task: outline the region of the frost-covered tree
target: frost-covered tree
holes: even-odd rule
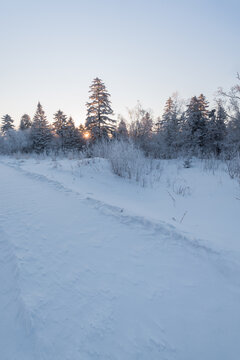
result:
[[[55,133],[60,137],[62,138],[66,129],[67,120],[67,116],[60,110],[58,110],[54,115],[54,121],[52,125]]]
[[[95,78],[92,83],[90,87],[90,100],[87,104],[87,116],[85,125],[87,130],[90,131],[91,135],[93,139],[98,139],[102,137],[111,137],[115,133],[116,127],[116,120],[111,119],[109,115],[113,115],[113,111],[111,107],[110,95],[107,91],[105,86],[101,79]]]
[[[240,151],[240,84],[238,83],[229,90],[231,91],[226,92],[221,89],[219,91],[220,95],[227,101],[228,106],[226,111],[228,120],[227,124],[227,128],[226,147],[228,150],[230,156],[235,153]],[[238,81],[240,81],[240,75],[237,74]]]
[[[78,131],[82,134],[86,131],[85,126],[82,124],[80,124],[78,128]]]
[[[7,135],[6,134],[10,132],[8,131],[14,130],[14,126],[13,124],[14,122],[10,115],[7,114],[3,116],[2,119],[1,131],[3,135]]]
[[[52,125],[52,129],[53,129],[55,135],[54,139],[54,143],[58,146],[56,147],[59,148],[63,149],[66,135],[67,123],[67,116],[60,110],[58,110],[54,115],[54,121]]]
[[[206,97],[202,94],[200,94],[198,98],[199,105],[199,109],[201,112],[202,116],[206,119],[208,117],[209,113],[208,106],[209,108],[209,103],[206,99]]]
[[[153,122],[152,117],[150,113],[150,110],[145,110],[142,106],[140,102],[138,102],[136,106],[132,109],[128,109],[130,120],[130,126],[129,133],[131,138],[135,141],[140,142],[144,141],[152,136]]]
[[[170,157],[175,156],[179,146],[180,123],[181,117],[180,110],[177,97],[169,97],[166,103],[162,117],[162,119],[160,123],[159,128],[161,134],[163,144],[162,145],[165,156]]]
[[[20,123],[19,130],[25,131],[26,130],[30,128],[32,124],[30,116],[28,114],[24,114],[21,118]]]
[[[183,134],[184,138],[184,145],[186,150],[196,154],[199,152],[204,152],[207,138],[207,132],[208,108],[208,103],[202,93],[198,98],[195,96],[191,98],[190,102],[187,107],[185,115],[185,123],[183,128],[184,132]]]
[[[74,150],[80,150],[83,145],[83,139],[80,133],[77,128],[76,128],[73,120],[70,116],[68,120],[67,117],[60,109],[54,116],[53,128],[57,138],[55,138],[55,145],[56,143],[58,148],[59,146],[63,151]]]
[[[145,112],[140,102],[138,101],[136,105],[132,109],[128,109],[129,118],[130,118],[129,134],[132,139],[136,142],[141,136],[141,125],[140,125],[142,117],[144,116]]]
[[[207,123],[207,124],[206,147],[207,151],[212,153],[218,157],[221,152],[225,147],[226,127],[226,123],[227,115],[224,108],[220,102],[218,102],[217,105],[217,109],[213,109],[209,114],[209,119]]]
[[[127,139],[128,135],[128,132],[126,123],[125,119],[121,116],[119,118],[119,122],[118,124],[116,134],[117,132],[117,138],[122,139]]]
[[[149,111],[146,111],[142,118],[140,122],[140,139],[139,137],[141,147],[144,151],[146,155],[149,155],[151,153],[152,149],[153,124],[153,120],[152,116]]]
[[[138,102],[136,106],[132,109],[129,110],[129,114],[131,122],[130,123],[129,130],[129,134],[130,138],[134,141],[136,145],[141,147],[145,152],[148,155],[150,151],[151,146],[152,146],[151,142],[153,133],[153,121],[151,113],[151,112],[152,111],[143,109],[143,108],[140,102]]]
[[[227,126],[227,147],[231,153],[238,152],[240,152],[240,109],[235,108],[233,112],[231,112]]]
[[[13,120],[10,115],[7,114],[2,117],[1,133],[2,133],[1,139],[2,137],[1,146],[2,144],[2,149],[1,151],[6,154],[10,154],[10,153],[14,152],[14,147],[16,131],[14,129]]]
[[[4,118],[2,132],[3,136],[1,136],[1,148],[0,150],[2,153],[9,154],[17,152],[26,152],[30,150],[30,142],[29,131],[25,131],[19,130],[18,131],[14,130],[13,125],[13,121],[9,115],[6,115]]]
[[[72,149],[80,150],[82,147],[84,142],[83,139],[82,135],[75,126],[74,122],[71,116],[69,118],[66,124],[66,127],[64,139],[64,148],[67,150],[74,150]]]
[[[26,153],[31,151],[31,142],[28,130],[24,131],[20,130],[16,131],[12,131],[7,133],[4,140],[4,152],[9,154],[12,153],[18,152],[22,152]]]
[[[153,126],[153,120],[151,115],[149,111],[146,111],[141,119],[140,123],[140,127],[141,137],[145,139],[146,140],[151,138]]]
[[[49,148],[50,142],[52,137],[50,128],[44,111],[43,110],[42,106],[39,101],[37,108],[37,109],[33,119],[31,130],[32,147],[35,152],[40,153]]]

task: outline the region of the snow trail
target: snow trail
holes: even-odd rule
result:
[[[237,359],[240,352],[239,336],[240,330],[240,304],[239,267],[225,260],[222,255],[198,246],[192,246],[190,241],[185,241],[173,231],[166,231],[163,227],[155,228],[140,220],[136,221],[129,217],[118,216],[116,211],[90,200],[84,199],[54,182],[49,182],[43,177],[30,177],[18,170],[0,163],[0,226],[13,245],[14,255],[17,259],[19,272],[18,286],[9,274],[1,278],[2,284],[7,277],[15,290],[19,286],[26,313],[31,315],[30,333],[35,337],[29,344],[37,343],[38,354],[40,359],[76,360],[81,359],[127,359],[175,359],[179,360],[194,359]],[[4,322],[0,322],[0,331],[10,320],[11,312],[6,312]],[[32,346],[26,346],[26,354],[15,356],[10,359],[28,359],[27,353]],[[9,328],[9,342],[13,341],[16,334]],[[1,336],[0,349],[3,341]],[[1,265],[4,260],[1,256]]]
[[[9,240],[2,230],[0,228],[0,311],[0,324],[1,359],[7,360],[22,359],[38,359],[38,353],[36,345],[35,331],[33,327],[31,315],[23,302],[21,295],[21,290],[19,286],[19,272],[18,263]]]

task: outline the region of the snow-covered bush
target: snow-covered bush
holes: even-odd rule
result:
[[[112,168],[113,172],[117,175],[125,178],[132,179],[136,180],[138,182],[142,180],[144,175],[152,170],[149,166],[149,159],[146,159],[143,153],[140,149],[136,148],[133,143],[126,142],[122,141],[118,141],[111,144],[111,148],[109,154],[108,152],[108,157],[110,161]]]
[[[86,157],[87,157],[108,158],[109,152],[112,146],[112,142],[114,142],[115,141],[103,140],[105,139],[94,142],[91,146],[85,148],[84,153]]]
[[[181,178],[177,178],[173,181],[172,186],[173,192],[178,195],[180,195],[184,197],[189,196],[190,196],[192,192],[190,187],[188,185],[185,179]]]
[[[142,151],[133,144],[134,143],[122,140],[113,140],[111,141],[103,141],[95,143],[89,150],[92,157],[100,157],[109,159],[113,172],[117,175],[125,178],[132,179],[139,181],[141,177],[143,171],[145,170],[147,161]]]
[[[218,170],[221,163],[220,160],[213,156],[210,157],[206,159],[203,159],[202,162],[203,170],[207,172],[212,172],[212,174],[216,174],[214,173]]]
[[[1,137],[1,142],[0,146],[1,150],[0,151],[4,154],[10,154],[20,152],[25,153],[31,150],[31,141],[28,130],[22,131],[21,130],[17,131],[13,130],[9,130],[5,135]]]
[[[190,158],[188,158],[184,160],[183,167],[186,168],[191,168],[192,164],[192,162]]]
[[[229,175],[232,179],[236,178],[237,179],[240,181],[240,156],[238,156],[226,162],[227,166],[227,171]]]
[[[152,185],[156,182],[160,180],[162,172],[162,164],[160,160],[155,160],[145,157],[144,152],[139,148],[131,141],[119,140],[115,139],[111,141],[104,141],[98,142],[86,150],[86,154],[92,157],[100,157],[108,159],[110,163],[113,173],[121,177],[136,181],[142,186]]]

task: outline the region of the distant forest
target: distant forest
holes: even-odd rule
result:
[[[144,152],[146,156],[154,158],[176,158],[180,156],[215,157],[233,158],[240,153],[240,85],[235,85],[227,93],[220,88],[218,97],[213,108],[209,108],[209,103],[204,95],[194,96],[187,102],[180,100],[176,94],[168,98],[162,116],[154,119],[151,110],[144,109],[139,102],[134,108],[129,110],[129,120],[124,119],[120,114],[115,120],[110,99],[110,95],[101,79],[95,78],[91,84],[89,101],[86,105],[87,113],[85,125],[75,126],[73,119],[59,110],[54,114],[53,123],[49,123],[42,106],[39,102],[33,119],[27,114],[23,115],[18,129],[15,128],[13,118],[7,114],[1,118],[0,154],[27,153],[65,153],[71,151],[78,152],[99,142],[123,141],[132,143]],[[236,80],[240,80],[239,75]]]

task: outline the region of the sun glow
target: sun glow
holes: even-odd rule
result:
[[[85,139],[89,139],[90,137],[90,133],[87,131],[83,133],[85,134],[83,135]]]

